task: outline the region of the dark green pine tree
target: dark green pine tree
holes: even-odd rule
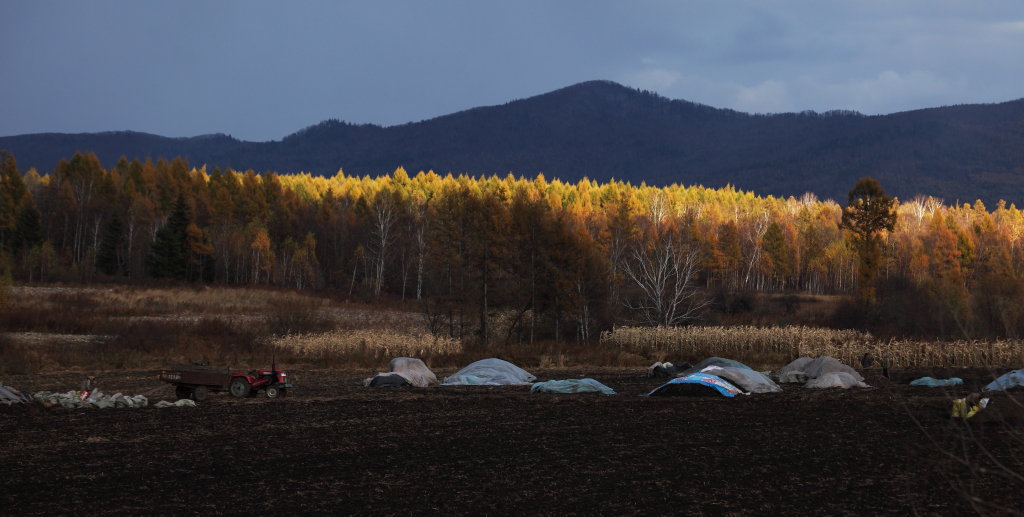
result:
[[[122,251],[125,240],[124,225],[120,217],[115,212],[105,228],[99,247],[96,258],[96,267],[105,274],[113,276],[119,273],[122,269]]]
[[[157,231],[155,238],[146,259],[147,271],[151,277],[184,280],[187,276],[189,255],[188,254],[187,228],[190,223],[190,217],[188,209],[183,197],[179,195],[174,205],[166,224]]]
[[[41,245],[44,240],[44,233],[41,221],[41,216],[33,201],[27,199],[18,213],[13,238],[13,249],[16,251],[23,249],[29,249]]]

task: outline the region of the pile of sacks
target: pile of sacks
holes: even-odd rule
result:
[[[107,396],[97,389],[83,397],[82,392],[71,391],[63,393],[55,393],[47,391],[41,391],[32,395],[32,401],[39,403],[46,407],[83,408],[96,408],[100,409],[115,408],[139,408],[149,406],[149,400],[143,395],[130,396],[119,393]],[[182,399],[175,402],[160,401],[152,406],[157,408],[174,407],[196,407],[195,401],[187,399]]]
[[[64,393],[55,393],[47,391],[41,391],[34,394],[31,399],[47,407],[60,406],[66,408],[135,408],[148,406],[148,399],[143,395],[128,396],[118,393],[108,396],[104,395],[100,390],[95,390],[83,398],[81,392],[71,391]]]

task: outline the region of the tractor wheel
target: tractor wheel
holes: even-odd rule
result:
[[[271,387],[266,388],[265,392],[267,397],[272,399],[282,395],[284,395],[285,390],[272,385]]]
[[[176,386],[175,391],[176,398],[180,400],[183,399],[190,399],[192,396],[192,389],[184,386]]]
[[[205,386],[196,386],[192,391],[192,400],[199,402],[206,400],[208,393],[208,388]]]
[[[251,387],[249,383],[243,378],[238,377],[232,380],[229,387],[230,393],[236,397],[242,398],[250,395]]]

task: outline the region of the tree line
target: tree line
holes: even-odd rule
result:
[[[80,153],[59,162],[51,174],[21,173],[13,156],[3,152],[0,181],[0,267],[23,282],[172,281],[329,290],[356,300],[417,300],[434,330],[456,337],[529,341],[548,338],[589,340],[616,324],[680,325],[699,320],[716,293],[761,292],[861,293],[861,312],[876,320],[914,332],[950,335],[1016,335],[1024,329],[1021,280],[1024,273],[1024,213],[1001,202],[991,211],[980,202],[950,206],[930,197],[883,201],[892,223],[865,235],[838,203],[808,194],[783,199],[730,188],[634,185],[620,181],[568,183],[543,177],[457,176],[420,171],[411,177],[403,168],[379,177],[261,173],[191,166],[183,159],[147,161],[122,159],[106,170],[92,153]],[[497,314],[509,320],[501,337],[491,328]],[[851,191],[849,210],[858,202]]]

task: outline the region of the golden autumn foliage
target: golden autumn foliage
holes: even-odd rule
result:
[[[1024,332],[1024,316],[1019,295],[1024,264],[1024,212],[1000,202],[992,211],[980,203],[950,206],[929,197],[894,202],[894,219],[866,233],[855,224],[843,224],[844,208],[830,199],[765,197],[731,188],[582,181],[572,183],[544,177],[458,175],[400,169],[377,176],[287,174],[196,168],[182,160],[122,161],[105,170],[92,154],[77,154],[43,178],[21,182],[42,216],[43,245],[17,250],[0,241],[17,281],[92,281],[107,279],[96,265],[101,230],[115,214],[123,221],[124,237],[118,249],[124,277],[133,283],[147,279],[146,256],[180,196],[190,215],[186,238],[190,261],[185,276],[195,282],[333,290],[352,299],[430,300],[438,323],[453,338],[493,339],[488,325],[493,312],[533,313],[502,339],[529,342],[540,335],[587,340],[614,325],[637,321],[642,286],[626,275],[643,249],[650,258],[665,242],[695,255],[696,267],[684,291],[798,291],[845,294],[866,286],[891,299],[894,287],[929,300],[927,315],[908,325],[912,332],[963,336],[975,334],[1016,336]],[[858,259],[865,238],[877,246],[877,261],[866,272]],[[880,311],[899,312],[882,304]]]

